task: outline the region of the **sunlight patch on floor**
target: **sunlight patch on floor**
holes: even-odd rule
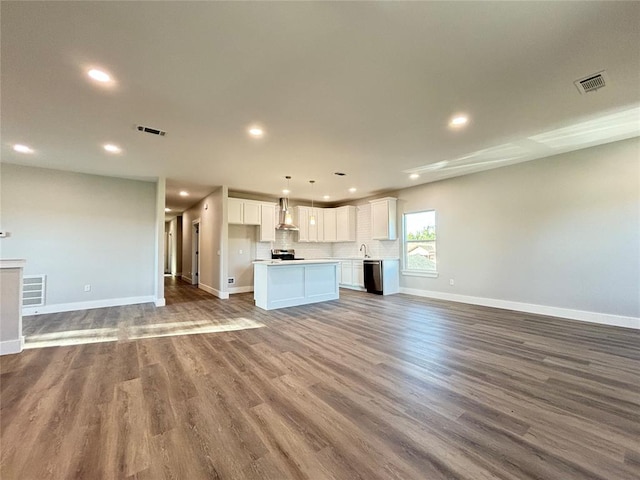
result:
[[[227,332],[264,327],[264,324],[242,317],[238,317],[227,322],[218,324],[213,324],[209,322],[173,322],[115,328],[103,328],[74,330],[28,335],[24,347],[26,349],[31,349],[58,346],[66,346],[132,340],[177,336]]]

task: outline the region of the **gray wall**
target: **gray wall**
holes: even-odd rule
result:
[[[258,232],[259,227],[247,225],[234,225],[228,225],[228,277],[235,277],[236,281],[235,285],[229,285],[229,287],[253,287],[253,262],[256,258],[256,248]]]
[[[437,214],[438,279],[401,276],[401,287],[505,300],[609,314],[638,317],[640,313],[640,140],[636,138],[467,176],[442,181],[397,192],[399,213],[435,209]],[[449,279],[455,279],[455,286],[449,286]]]
[[[156,185],[153,183],[5,164],[0,165],[1,176],[1,228],[11,233],[11,237],[0,239],[1,254],[3,258],[26,258],[25,274],[47,274],[47,306],[52,305],[154,295],[156,260],[154,251],[156,230]],[[82,291],[85,284],[91,284],[91,292]]]
[[[200,232],[199,236],[200,244],[199,252],[200,260],[200,269],[199,276],[200,286],[211,293],[218,294],[224,291],[225,287],[221,280],[226,274],[226,269],[222,261],[222,252],[226,247],[221,239],[227,235],[226,228],[223,228],[223,188],[219,188],[183,213],[182,236],[182,275],[191,278],[192,274],[192,233],[194,220],[200,219]]]

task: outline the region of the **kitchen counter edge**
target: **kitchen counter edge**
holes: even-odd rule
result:
[[[253,264],[256,265],[281,266],[289,266],[311,264],[324,264],[339,263],[339,259],[309,259],[307,260],[268,260],[254,261]]]

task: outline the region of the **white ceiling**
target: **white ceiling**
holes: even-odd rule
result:
[[[640,135],[640,2],[83,2],[1,2],[2,161],[74,171],[137,178],[169,177],[168,206],[180,209],[221,184],[235,190],[278,196],[285,185],[284,175],[292,175],[291,197],[311,198],[309,179],[316,179],[315,200],[327,193],[335,201],[358,197]],[[595,93],[580,96],[572,81],[606,68],[611,83]],[[117,81],[109,89],[89,81],[85,71],[92,66],[107,70]],[[470,125],[454,132],[447,124],[453,113],[470,114]],[[245,129],[256,122],[264,126],[268,135],[259,141],[248,137]],[[136,123],[167,130],[166,138],[136,132]],[[23,156],[11,150],[14,143],[26,143],[36,151]],[[124,152],[109,156],[100,146],[108,142],[119,144]],[[178,205],[175,192],[188,187],[195,191]],[[419,180],[409,180],[408,172],[421,172]],[[337,170],[349,174],[341,178],[332,174]]]

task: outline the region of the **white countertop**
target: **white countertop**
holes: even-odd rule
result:
[[[339,263],[339,259],[309,259],[307,260],[268,260],[254,261],[253,264],[256,265],[281,266],[291,266],[309,264],[332,264]]]
[[[354,256],[352,257],[335,257],[334,259],[339,261],[342,260],[382,260],[393,261],[397,261],[400,259],[397,257],[376,257],[366,258],[359,256]]]

